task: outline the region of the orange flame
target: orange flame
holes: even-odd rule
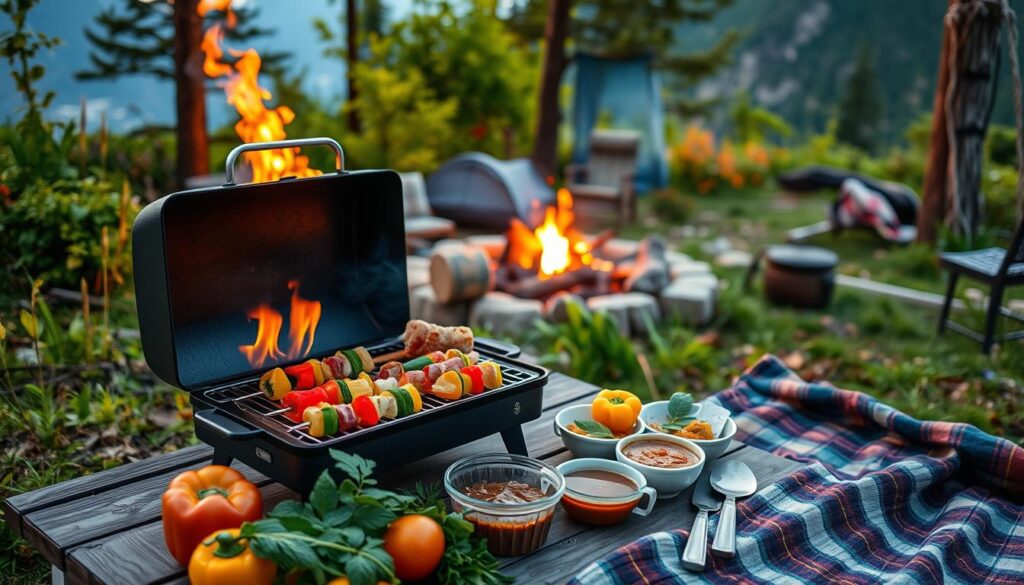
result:
[[[268,305],[263,304],[248,313],[249,320],[258,320],[256,340],[253,345],[244,345],[239,347],[240,352],[244,354],[249,363],[255,367],[260,367],[269,359],[278,359],[284,356],[278,346],[278,338],[283,322],[282,315]]]
[[[289,318],[289,337],[291,344],[288,354],[288,359],[294,359],[307,355],[312,348],[316,329],[321,316],[321,303],[317,301],[311,301],[300,298],[298,294],[298,280],[288,282],[288,287],[293,292],[291,302],[291,310]]]
[[[507,232],[508,248],[508,260],[524,269],[536,269],[540,278],[544,279],[581,266],[591,265],[594,260],[590,245],[574,226],[573,197],[567,189],[560,189],[557,194],[557,206],[551,206],[546,209],[544,222],[532,231],[518,219],[513,219]]]
[[[235,107],[241,118],[235,126],[236,133],[246,143],[281,140],[287,137],[284,127],[294,120],[295,114],[288,106],[281,105],[269,110],[264,103],[272,98],[271,92],[259,85],[258,80],[261,63],[260,55],[252,48],[242,51],[228,49],[228,54],[236,59],[231,63],[225,60],[222,46],[223,32],[221,25],[212,25],[205,33],[200,47],[205,55],[203,71],[210,78],[227,78],[222,84],[227,102]],[[277,180],[283,177],[306,177],[320,175],[320,171],[309,168],[307,157],[298,154],[298,148],[259,151],[245,153],[245,157],[252,169],[252,182],[257,183]],[[231,8],[232,0],[201,0],[197,10],[200,16],[205,16],[211,9],[226,12],[227,27],[232,29],[238,20]]]
[[[269,360],[278,360],[285,357],[291,360],[303,357],[309,354],[314,343],[316,330],[321,316],[322,309],[321,302],[303,299],[299,295],[299,281],[293,280],[287,284],[292,293],[289,320],[289,350],[286,355],[279,347],[278,340],[283,324],[283,315],[267,304],[262,304],[247,314],[250,320],[258,321],[256,340],[252,345],[239,346],[239,350],[253,367],[261,367]]]

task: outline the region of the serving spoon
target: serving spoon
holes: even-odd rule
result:
[[[738,497],[745,497],[753,494],[757,488],[757,479],[747,465],[739,461],[717,461],[712,467],[710,479],[712,487],[726,496],[721,512],[714,540],[711,549],[713,554],[718,557],[731,558],[735,556],[736,504],[734,500]]]

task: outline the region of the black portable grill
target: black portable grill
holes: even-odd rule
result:
[[[421,412],[366,428],[318,438],[282,414],[280,405],[266,398],[257,387],[258,376],[269,368],[333,354],[336,350],[363,345],[376,357],[402,349],[399,338],[409,317],[401,179],[393,171],[345,172],[342,147],[329,137],[241,145],[228,154],[225,186],[177,192],[144,207],[133,227],[135,286],[143,348],[148,365],[160,379],[189,391],[198,438],[214,447],[214,462],[225,464],[235,458],[304,495],[323,469],[333,469],[327,449],[340,449],[374,459],[383,468],[396,467],[499,431],[510,453],[528,454],[520,424],[540,417],[546,369],[518,361],[516,346],[478,338],[474,350],[502,366],[503,387],[451,402],[424,394]],[[271,183],[235,185],[233,163],[245,151],[327,145],[336,152],[337,172],[311,178],[286,178]],[[287,359],[283,350],[258,367],[251,364],[240,348],[256,340],[259,325],[251,319],[253,308],[266,305],[282,317],[279,343],[290,327],[289,299],[301,293],[302,298],[319,300],[323,312],[305,350]]]

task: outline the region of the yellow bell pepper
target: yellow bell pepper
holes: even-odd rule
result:
[[[633,428],[639,415],[642,406],[640,400],[633,394],[627,391],[605,389],[598,393],[592,404],[591,413],[593,420],[606,426],[614,433],[618,434],[629,433]]]
[[[246,539],[238,539],[239,529],[229,529],[214,532],[198,546],[192,555],[188,569],[189,579],[193,585],[272,585],[276,575],[276,565],[271,561],[257,557],[249,548]]]

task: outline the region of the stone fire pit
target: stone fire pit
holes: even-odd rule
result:
[[[565,303],[577,301],[596,311],[604,311],[614,319],[623,335],[639,336],[646,333],[645,313],[656,323],[665,318],[672,318],[689,325],[703,325],[713,317],[720,284],[708,264],[671,250],[665,250],[660,238],[640,242],[616,238],[606,240],[593,250],[615,264],[615,273],[621,275],[625,270],[631,276],[612,285],[614,289],[596,295],[594,286],[575,287],[584,292],[586,298],[564,290],[539,298],[522,298],[499,288],[516,289],[503,281],[502,266],[506,259],[506,235],[486,235],[438,242],[432,250],[433,255],[460,255],[482,252],[490,262],[491,280],[474,293],[472,298],[442,302],[438,299],[452,296],[449,283],[431,282],[431,257],[409,256],[407,260],[412,318],[448,325],[468,323],[500,335],[528,330],[538,318],[557,323],[565,318]],[[668,274],[640,278],[629,272],[648,265],[643,256],[654,248]]]

